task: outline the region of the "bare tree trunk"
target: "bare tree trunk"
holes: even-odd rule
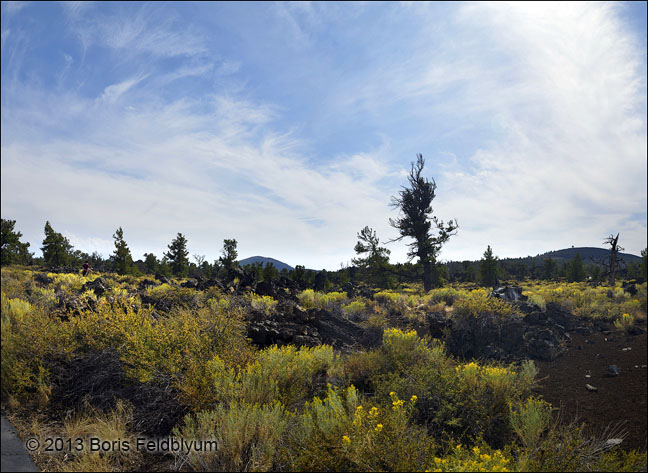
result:
[[[610,237],[608,242],[611,244],[611,250],[609,266],[609,274],[608,285],[614,288],[615,284],[616,266],[617,261],[618,245],[619,234],[614,238]]]

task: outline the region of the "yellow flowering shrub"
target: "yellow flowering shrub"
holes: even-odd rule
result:
[[[298,294],[297,296],[302,306],[308,309],[315,308],[329,308],[329,307],[347,300],[348,298],[347,294],[343,292],[335,292],[323,293],[310,289],[306,289]]]
[[[615,328],[625,333],[627,333],[634,325],[635,321],[635,317],[625,312],[622,316],[617,319],[614,323]]]
[[[297,424],[288,437],[288,447],[291,452],[299,452],[298,457],[292,457],[291,468],[296,470],[323,471],[365,471],[388,470],[394,471],[421,470],[434,448],[434,441],[427,436],[425,429],[409,422],[415,398],[408,402],[399,399],[395,394],[392,398],[394,403],[393,408],[371,407],[362,405],[356,389],[352,386],[343,391],[330,387],[327,396],[323,399],[315,398],[312,403],[307,404],[303,414],[296,418]]]
[[[278,303],[275,299],[270,296],[262,296],[252,293],[250,296],[250,301],[252,308],[258,311],[262,312],[266,315],[270,315]]]
[[[360,313],[364,311],[366,307],[366,303],[362,300],[355,300],[347,304],[342,306],[345,313],[353,315]]]
[[[458,298],[454,304],[454,308],[453,317],[476,317],[485,313],[495,314],[501,317],[507,317],[516,313],[513,305],[500,299],[488,297],[488,292],[484,289],[478,289],[470,292],[462,297]]]

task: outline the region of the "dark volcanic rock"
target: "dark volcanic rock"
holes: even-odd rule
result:
[[[35,281],[46,286],[54,282],[54,279],[48,276],[44,273],[39,273],[34,276],[34,281]]]
[[[451,319],[447,318],[443,312],[429,312],[426,316],[427,322],[429,326],[429,330],[431,338],[436,338],[440,339],[444,337],[446,330],[452,327],[452,323]]]
[[[158,284],[154,281],[149,279],[143,279],[138,285],[138,290],[142,291],[143,290],[147,289],[149,287],[155,286]]]
[[[575,317],[558,306],[548,304],[547,311],[542,312],[518,301],[514,303],[521,312],[527,312],[526,316],[515,315],[504,317],[489,313],[453,319],[452,324],[445,327],[441,325],[443,321],[439,316],[428,318],[431,330],[436,326],[436,332],[445,330],[448,334],[446,341],[449,351],[456,356],[467,358],[486,358],[507,361],[512,361],[524,358],[531,358],[546,361],[553,361],[563,353],[568,339],[567,330],[577,327]]]
[[[181,287],[188,288],[194,288],[194,289],[198,288],[198,281],[193,279],[190,279],[185,282],[181,283]]]
[[[341,316],[324,309],[313,309],[305,310],[299,305],[288,299],[284,299],[279,302],[275,311],[271,317],[265,318],[261,313],[256,313],[253,319],[249,321],[247,335],[256,344],[263,347],[275,344],[279,345],[290,344],[309,346],[328,344],[339,350],[350,351],[360,346],[366,347],[379,345],[382,338],[382,332],[367,330]]]
[[[159,273],[156,273],[154,276],[155,278],[163,284],[165,284],[163,283],[169,284],[170,280],[163,275]]]
[[[107,291],[107,283],[102,277],[98,277],[98,278],[83,285],[82,292],[88,290],[93,290],[96,295],[100,296]]]
[[[524,301],[528,299],[528,297],[522,294],[522,288],[518,286],[501,286],[493,289],[490,295],[492,297],[509,301]]]
[[[188,410],[179,400],[178,394],[170,379],[158,379],[144,384],[127,378],[118,353],[112,348],[101,351],[94,351],[78,355],[68,361],[60,361],[52,362],[52,394],[49,412],[52,417],[58,415],[64,417],[72,411],[83,412],[88,404],[95,408],[106,411],[114,409],[120,399],[128,401],[133,407],[133,419],[130,428],[145,435],[158,437],[170,434],[174,426],[178,424]]]
[[[615,377],[620,375],[621,371],[617,366],[618,365],[609,365],[607,371],[607,375],[611,377]]]

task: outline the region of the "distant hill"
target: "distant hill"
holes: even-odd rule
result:
[[[564,262],[568,261],[575,257],[578,253],[579,254],[584,263],[591,261],[590,257],[596,260],[600,260],[610,255],[609,249],[592,247],[579,247],[577,248],[571,248],[554,251],[543,254],[536,257],[542,260],[546,258],[550,258]],[[635,255],[624,253],[618,253],[619,258],[623,260],[627,265],[633,262],[637,263],[641,263],[641,257]]]
[[[253,265],[251,264],[262,263],[264,266],[270,263],[272,263],[276,269],[280,271],[284,269],[293,270],[294,268],[287,264],[275,259],[267,257],[257,256],[253,256],[239,261],[240,266]]]
[[[510,263],[519,262],[527,264],[533,263],[537,265],[542,265],[545,259],[550,258],[561,264],[569,261],[579,254],[584,264],[592,263],[592,259],[599,261],[609,256],[610,252],[609,249],[592,247],[576,247],[552,251],[534,256],[530,256],[513,258],[500,258],[500,261],[505,261]],[[626,253],[618,253],[618,256],[628,265],[631,263],[637,263],[641,264],[642,260],[640,256]],[[472,262],[479,263],[479,260]]]

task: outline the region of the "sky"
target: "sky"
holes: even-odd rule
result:
[[[478,260],[489,244],[498,258],[534,255],[573,246],[604,247],[603,239],[618,232],[625,251],[638,255],[647,244],[647,89],[646,2],[507,2],[485,3],[435,2],[274,2],[1,2],[1,215],[12,220],[39,257],[46,220],[79,250],[109,255],[114,251],[113,235],[120,226],[135,259],[150,251],[160,257],[179,232],[187,238],[189,253],[213,261],[220,256],[224,239],[237,239],[239,258],[260,255],[311,268],[335,270],[350,263],[359,230],[371,226],[383,242],[400,236],[388,221],[400,214],[389,202],[406,183],[411,163],[420,152],[425,160],[424,175],[437,183],[433,214],[444,221],[456,218],[460,228],[439,253],[441,261]],[[386,244],[393,262],[406,262],[407,240]]]

